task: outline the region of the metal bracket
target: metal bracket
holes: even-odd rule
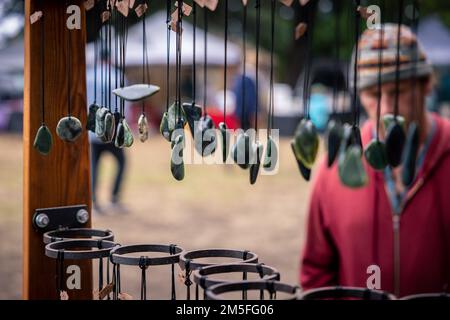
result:
[[[44,208],[36,209],[32,219],[33,224],[36,229],[43,232],[63,228],[77,228],[84,227],[90,218],[90,214],[87,210],[87,205],[76,205],[70,206],[48,208]]]

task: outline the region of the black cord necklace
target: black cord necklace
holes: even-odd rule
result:
[[[41,72],[41,86],[40,90],[41,98],[41,125],[36,134],[34,141],[33,146],[40,154],[44,155],[48,155],[52,147],[52,137],[51,133],[49,129],[45,123],[45,29],[43,7],[44,9],[44,0],[42,0],[41,2],[40,35],[40,54],[41,66],[40,64]]]
[[[230,135],[226,123],[226,118],[227,110],[226,112],[227,104],[227,86],[228,52],[228,26],[229,20],[228,16],[229,6],[228,0],[225,0],[225,19],[224,26],[225,24],[224,31],[224,80],[223,78],[224,84],[224,95],[223,100],[224,98],[223,113],[223,121],[219,125],[219,129],[221,133],[222,143],[222,159],[223,163],[226,163],[228,157],[229,149],[229,145]]]

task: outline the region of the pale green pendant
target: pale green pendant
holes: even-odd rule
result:
[[[374,139],[367,146],[364,152],[364,154],[365,158],[370,166],[376,170],[381,170],[385,169],[388,164],[387,160],[385,144],[381,141]]]
[[[269,136],[267,142],[266,151],[263,166],[266,170],[267,171],[271,171],[276,167],[278,159],[278,150],[277,146],[273,140],[271,136]]]
[[[366,185],[368,181],[368,177],[364,168],[362,160],[362,151],[359,145],[353,144],[342,154],[339,155],[338,168],[339,176],[342,183],[346,186],[352,188],[358,188],[362,187]]]
[[[184,140],[184,139],[183,135],[178,135],[175,140],[174,147],[172,148],[171,159],[171,172],[174,178],[179,181],[183,180],[185,175],[183,156]]]
[[[82,131],[82,125],[80,121],[76,118],[72,116],[61,118],[56,127],[56,132],[59,138],[64,141],[67,142],[73,142],[81,135]]]
[[[141,114],[138,120],[139,139],[140,139],[141,142],[145,142],[148,138],[148,122],[146,117],[145,114]]]
[[[126,119],[123,119],[122,123],[124,127],[124,147],[126,147],[128,148],[132,146],[134,142],[134,138],[132,132],[132,131],[127,122]]]
[[[112,142],[114,137],[115,131],[115,127],[116,123],[114,115],[110,112],[108,111],[104,119],[105,135],[102,137],[99,138],[104,142]]]
[[[306,168],[311,169],[315,161],[318,152],[319,142],[319,137],[315,128],[313,124],[310,120],[302,119],[297,128],[295,133],[294,140],[294,149],[298,158],[300,159]]]
[[[263,146],[258,140],[253,146],[253,153],[256,157],[253,164],[251,164],[250,171],[250,182],[252,185],[255,184],[257,179],[260,167],[262,157],[263,153]]]
[[[219,129],[221,133],[222,143],[222,157],[223,163],[227,163],[226,162],[228,158],[229,150],[230,138],[230,134],[226,125],[223,121],[219,125]]]
[[[243,169],[249,169],[251,161],[253,152],[253,148],[251,148],[251,141],[250,136],[246,133],[240,133],[237,138],[235,143],[232,149],[232,156],[235,163],[239,165]]]
[[[396,116],[392,114],[387,114],[383,116],[383,126],[384,124],[385,131],[387,131],[391,124],[394,123],[398,123],[404,130],[405,128],[405,118],[402,116],[398,115]]]
[[[126,87],[114,89],[112,92],[116,95],[125,100],[130,101],[139,101],[148,98],[160,91],[160,87],[154,85],[146,84],[135,84]]]
[[[311,170],[305,167],[302,162],[297,156],[294,145],[294,141],[291,141],[290,145],[296,161],[297,165],[302,176],[306,181],[309,181],[310,179],[311,174]]]
[[[170,133],[168,125],[168,112],[164,112],[160,125],[160,132],[161,134],[166,140],[170,142]]]
[[[40,154],[44,155],[48,155],[52,147],[52,136],[50,131],[46,125],[42,124],[40,128],[38,130],[34,141],[33,146]]]

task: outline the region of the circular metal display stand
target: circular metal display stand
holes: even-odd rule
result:
[[[96,259],[105,257],[109,257],[110,252],[117,244],[113,242],[109,241],[101,240],[80,239],[78,240],[67,240],[54,242],[47,244],[45,248],[45,255],[51,258],[58,259],[62,253],[64,259],[71,259],[75,260],[86,259]],[[83,248],[86,248],[86,250],[79,250]],[[95,248],[99,250],[91,250]]]
[[[43,240],[46,245],[47,244],[52,242],[68,240],[86,239],[99,240],[114,241],[114,234],[109,230],[103,230],[87,228],[72,228],[68,229],[62,229],[49,231],[43,234]]]
[[[395,296],[387,292],[378,290],[373,290],[365,288],[351,287],[341,287],[326,287],[308,290],[304,292],[301,296],[301,300],[396,300]]]
[[[240,263],[258,263],[258,256],[254,253],[247,250],[225,249],[221,249],[213,248],[211,249],[205,249],[189,251],[186,252],[181,255],[179,263],[181,269],[185,271],[185,279],[184,283],[187,288],[187,300],[190,300],[190,286],[193,284],[190,278],[192,271],[205,267],[222,264],[226,263],[216,263],[200,262],[196,262],[195,259],[210,258],[233,258],[241,260]],[[197,301],[199,298],[199,286],[200,285],[196,284],[195,297]],[[245,280],[245,274],[244,277]]]
[[[113,264],[113,276],[116,284],[113,299],[119,299],[120,289],[120,265],[137,266],[141,269],[141,291],[140,296],[141,300],[147,300],[146,275],[146,269],[151,266],[171,265],[171,299],[176,300],[175,285],[175,280],[174,265],[179,263],[180,255],[185,250],[177,245],[147,244],[139,244],[137,245],[130,245],[118,247],[111,251],[110,259]],[[145,256],[146,253],[166,253],[167,255],[152,257]],[[133,254],[140,253],[140,257],[134,256],[129,256],[129,254]]]
[[[228,293],[251,290],[268,291],[270,300],[276,299],[276,293],[284,293],[289,295],[285,300],[298,300],[299,296],[298,291],[301,289],[297,286],[294,286],[277,281],[267,280],[259,280],[257,281],[248,281],[232,282],[217,284],[207,288],[206,293],[206,298],[209,300],[226,300],[221,295]]]
[[[406,296],[403,297],[399,300],[441,300],[450,301],[450,294],[446,293],[428,293],[426,294],[418,294]]]

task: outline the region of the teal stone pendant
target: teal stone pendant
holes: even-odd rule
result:
[[[95,133],[96,119],[96,113],[99,108],[100,107],[96,104],[94,103],[89,106],[86,128],[86,129],[90,131]]]
[[[80,121],[76,118],[72,116],[61,118],[56,127],[56,132],[59,138],[64,141],[67,142],[73,142],[81,135],[82,131],[82,125]]]
[[[366,159],[369,165],[376,170],[383,170],[387,167],[388,163],[387,160],[385,144],[381,141],[379,140],[373,139],[366,148],[364,152],[365,159]]]
[[[46,125],[42,124],[40,128],[38,130],[34,141],[33,146],[40,154],[44,155],[48,155],[52,147],[52,136],[50,131]]]
[[[148,122],[146,117],[145,114],[141,114],[138,120],[138,125],[139,137],[140,141],[144,143],[148,138]]]
[[[164,112],[160,125],[160,132],[163,137],[168,141],[170,142],[170,134],[168,124],[168,112]]]
[[[195,123],[199,121],[201,117],[202,113],[202,108],[197,105],[193,103],[183,103],[182,106],[183,112],[185,116],[190,130],[192,135],[192,137],[194,137],[195,131]]]
[[[126,147],[128,148],[132,146],[134,142],[134,139],[131,128],[129,126],[125,118],[122,121],[122,122],[124,129],[124,147]]]
[[[214,154],[217,146],[217,139],[216,134],[215,125],[212,119],[209,115],[204,115],[206,116],[201,117],[197,124],[197,126],[195,129],[194,139],[195,147],[198,153],[204,157]]]
[[[297,164],[300,172],[303,178],[307,181],[311,180],[310,179],[311,174],[311,170],[305,167],[302,162],[297,156],[297,154],[295,150],[294,142],[292,140],[291,142],[291,148],[295,158]]]
[[[114,143],[115,147],[119,148],[123,148],[124,147],[125,133],[124,126],[122,122],[119,122],[116,128],[115,142]]]
[[[184,136],[182,135],[178,135],[175,139],[174,147],[172,148],[171,159],[171,172],[174,178],[178,181],[180,181],[184,179],[185,174],[183,156],[184,140]]]
[[[338,163],[338,171],[341,182],[346,186],[352,188],[358,188],[362,187],[366,185],[368,181],[368,177],[364,168],[362,160],[362,150],[360,146],[356,144],[352,144],[344,153],[340,153]]]
[[[333,120],[331,120],[328,124],[326,137],[328,154],[327,152],[328,158],[328,163],[327,161],[328,168],[332,166],[338,154],[339,148],[343,133],[343,128],[341,124]]]
[[[237,138],[235,143],[232,149],[232,156],[235,163],[239,165],[243,169],[248,169],[250,166],[253,152],[253,148],[251,146],[251,140],[250,136],[246,133],[240,133]]]
[[[311,120],[302,119],[297,128],[294,137],[294,147],[297,157],[301,160],[303,164],[306,168],[311,169],[315,161],[318,152],[319,142],[319,137],[315,128]]]
[[[271,171],[276,167],[278,159],[278,150],[277,146],[273,140],[271,136],[269,136],[267,140],[267,143],[265,156],[263,164],[263,168],[267,171]]]
[[[250,171],[250,182],[252,185],[255,184],[257,179],[260,167],[262,155],[263,153],[263,146],[258,140],[253,146],[253,152],[256,156],[255,163],[251,164]]]
[[[222,143],[222,157],[223,163],[227,163],[226,162],[228,158],[229,150],[230,138],[230,134],[226,125],[223,121],[219,125],[219,129],[221,133]]]
[[[410,186],[414,180],[416,175],[416,165],[417,157],[419,149],[419,128],[415,122],[412,122],[409,126],[406,139],[406,142],[403,154],[402,163],[402,183],[406,186]]]
[[[393,167],[397,167],[401,163],[402,155],[406,139],[405,134],[402,126],[399,122],[395,122],[395,121],[390,123],[387,130],[385,142],[386,148],[386,153],[388,164]]]

